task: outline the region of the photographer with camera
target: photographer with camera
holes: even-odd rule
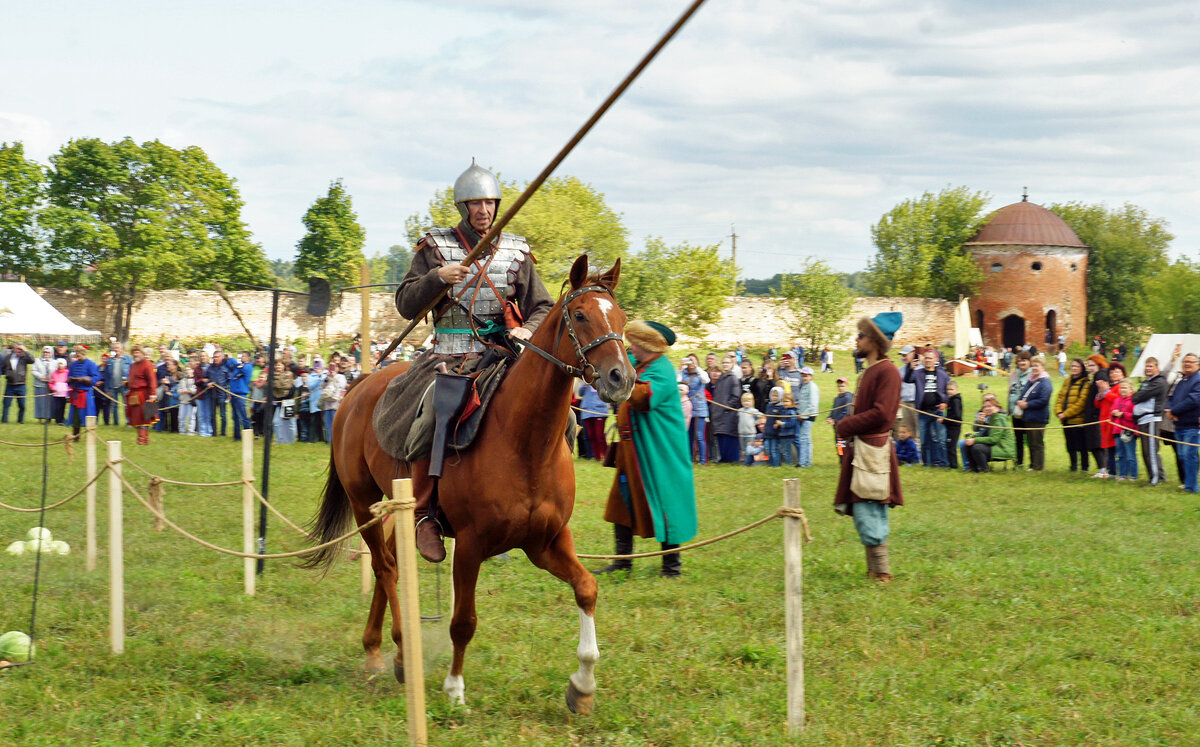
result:
[[[898,427],[901,423],[907,427],[919,444],[922,440],[919,434],[918,419],[916,411],[917,387],[910,379],[910,374],[919,367],[918,355],[916,349],[910,345],[906,345],[901,348],[901,357],[899,372],[901,380],[900,407],[892,435],[893,439],[898,438]]]
[[[919,438],[922,464],[926,466],[943,467],[948,465],[945,449],[945,437],[944,414],[947,407],[948,396],[946,388],[950,381],[949,374],[938,363],[937,351],[929,347],[921,353],[921,367],[907,370],[905,382],[915,386],[919,412],[917,416],[920,432]]]
[[[708,400],[705,387],[710,381],[710,376],[699,366],[699,360],[695,354],[690,354],[683,359],[678,378],[679,383],[686,385],[688,389],[688,398],[692,405],[692,417],[689,424],[689,437],[694,444],[693,461],[700,464],[706,464],[708,460],[707,437],[707,428],[709,416]]]

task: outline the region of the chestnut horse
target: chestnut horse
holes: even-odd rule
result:
[[[576,260],[569,274],[570,289],[554,305],[528,344],[541,350],[522,351],[495,394],[471,449],[449,456],[439,486],[439,504],[454,531],[453,578],[455,597],[450,631],[454,656],[442,689],[455,702],[464,704],[463,655],[476,629],[475,588],[482,560],[510,549],[521,548],[534,564],[571,585],[580,613],[579,670],[569,678],[567,702],[572,711],[587,712],[594,706],[594,666],[599,657],[594,622],[598,583],[577,559],[569,523],[576,497],[573,461],[565,436],[575,375],[593,383],[602,399],[616,404],[627,399],[636,380],[621,339],[627,317],[612,298],[619,279],[620,260],[607,273],[589,278],[586,254]],[[314,523],[314,539],[323,543],[343,534],[352,515],[360,527],[371,519],[369,506],[390,493],[393,478],[409,476],[408,466],[382,450],[371,424],[373,410],[390,380],[404,371],[395,363],[354,383],[341,404],[333,424],[331,464],[322,504]],[[363,640],[367,672],[378,673],[384,668],[381,652],[382,624],[385,606],[391,606],[395,677],[402,682],[404,675],[395,555],[391,543],[385,543],[381,523],[362,531],[371,554],[376,583]],[[315,555],[308,566],[328,566],[338,555],[335,547]]]

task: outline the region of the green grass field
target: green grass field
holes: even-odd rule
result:
[[[790,740],[786,736],[782,522],[685,555],[683,580],[659,580],[655,561],[638,561],[630,579],[602,578],[597,620],[601,651],[596,713],[572,717],[563,704],[567,677],[576,668],[577,616],[569,589],[523,559],[486,564],[479,583],[479,628],[466,660],[467,710],[448,706],[439,689],[450,659],[447,621],[424,624],[430,742],[439,745],[1200,745],[1200,591],[1196,555],[1200,499],[1169,486],[1154,489],[1067,474],[1061,433],[1048,433],[1048,472],[1000,471],[985,476],[905,467],[906,507],[892,512],[893,584],[883,588],[865,580],[863,553],[850,521],[831,510],[836,461],[828,427],[818,424],[813,469],[722,466],[696,468],[702,539],[751,522],[780,506],[784,477],[799,476],[815,541],[805,547],[807,733]],[[99,571],[84,571],[82,498],[51,513],[44,524],[74,548],[68,557],[43,557],[37,664],[0,674],[0,743],[25,745],[98,744],[328,745],[405,743],[403,690],[390,678],[364,681],[360,640],[366,613],[357,564],[340,563],[323,579],[286,561],[269,562],[255,598],[242,595],[241,560],[211,553],[170,532],[154,533],[150,515],[126,497],[127,651],[120,657],[108,653],[105,492],[102,480]],[[155,472],[181,480],[237,480],[240,450],[231,441],[155,435],[149,448],[135,448],[132,430],[102,429],[104,437],[122,439],[126,455]],[[167,487],[166,512],[190,531],[225,547],[240,548],[240,491]],[[328,452],[322,445],[294,444],[273,449],[272,496],[285,515],[306,521],[316,505]],[[611,529],[600,517],[612,471],[580,461],[574,529],[581,553],[611,551]],[[0,555],[0,630],[27,629],[33,577],[32,559]],[[2,502],[36,507],[41,474],[39,450],[0,447],[6,465]],[[50,451],[51,501],[83,483],[83,451],[69,465],[61,447]],[[21,538],[37,517],[0,510],[0,546]],[[305,540],[273,518],[269,538],[270,551],[300,549]],[[424,613],[437,612],[437,570],[421,568]],[[39,440],[40,426],[0,428],[0,439]],[[962,379],[970,413],[978,401],[975,379]],[[833,397],[832,376],[821,375],[823,401]]]

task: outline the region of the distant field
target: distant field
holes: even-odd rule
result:
[[[703,538],[763,517],[781,504],[782,478],[799,475],[815,541],[804,548],[808,729],[791,742],[786,738],[782,528],[780,521],[685,556],[682,581],[660,580],[655,561],[637,561],[631,579],[602,579],[597,619],[601,650],[596,714],[572,717],[562,702],[568,676],[576,667],[577,618],[569,589],[521,557],[485,565],[479,584],[479,629],[466,661],[467,710],[448,706],[439,689],[450,659],[446,620],[424,625],[431,744],[443,745],[1200,745],[1200,580],[1196,560],[1200,498],[1169,487],[1154,489],[1068,475],[1060,433],[1048,434],[1048,472],[979,475],[905,467],[906,507],[892,513],[894,584],[881,588],[865,580],[863,554],[850,521],[834,514],[830,506],[836,472],[829,430],[819,423],[814,469],[712,466],[695,470]],[[364,682],[360,639],[366,613],[357,564],[340,563],[323,579],[288,562],[269,562],[255,598],[241,594],[241,563],[151,527],[151,519],[131,497],[126,499],[128,652],[118,658],[108,654],[104,489],[102,485],[100,571],[84,572],[82,499],[49,514],[45,525],[74,548],[71,556],[45,558],[38,615],[39,661],[0,676],[0,742],[16,744],[370,745],[406,743],[404,696],[392,678]],[[155,435],[149,448],[135,448],[132,430],[107,429],[130,457],[154,471],[183,481],[237,479],[240,453],[231,441]],[[272,495],[284,514],[307,521],[317,502],[328,452],[323,445],[294,444],[273,449]],[[240,491],[166,488],[166,511],[189,530],[226,547],[240,547]],[[600,517],[612,471],[580,461],[574,528],[581,553],[611,551],[611,529]],[[0,554],[0,630],[27,629],[33,570],[31,560]],[[38,504],[40,451],[0,447],[6,470],[0,500],[25,506]],[[51,501],[83,483],[82,449],[69,465],[60,446],[50,452]],[[0,546],[22,537],[37,518],[0,510]],[[301,549],[304,540],[273,518],[270,551]],[[436,613],[436,569],[421,568],[424,612]],[[35,441],[39,426],[0,426],[0,439]],[[970,378],[962,380],[971,412],[979,397]],[[825,402],[833,398],[832,376],[819,376]]]

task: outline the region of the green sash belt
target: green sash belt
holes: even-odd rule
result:
[[[438,328],[434,331],[449,334],[474,334],[480,336],[487,336],[505,331],[504,325],[494,320],[490,320],[487,324],[476,329],[448,328]]]

